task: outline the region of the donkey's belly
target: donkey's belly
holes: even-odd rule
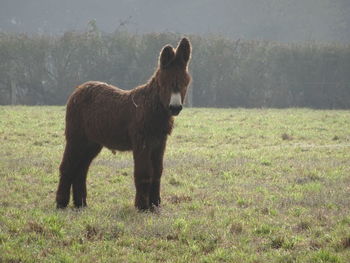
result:
[[[105,147],[112,150],[125,151],[133,150],[132,149],[132,145],[130,140],[128,136],[124,135],[125,136],[121,136],[117,134],[118,135],[112,136],[107,136],[103,138],[99,138],[98,143],[99,143]]]
[[[113,150],[124,151],[128,151],[132,149],[132,144],[126,129],[111,129],[105,128],[107,129],[96,129],[95,131],[91,129],[89,129],[86,133],[88,140],[99,144],[109,149]]]
[[[123,151],[128,151],[132,150],[131,143],[127,140],[123,141],[116,141],[103,143],[102,145],[107,148],[112,150]]]

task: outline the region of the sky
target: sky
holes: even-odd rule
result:
[[[195,0],[91,0],[0,0],[0,32],[20,32],[46,34],[61,34],[67,31],[85,31],[90,20],[94,20],[99,29],[105,32],[113,32],[117,30],[125,30],[139,34],[151,32],[173,32],[183,34],[216,34],[234,38],[268,40],[287,42],[308,41],[337,42],[350,42],[350,17],[350,0]]]

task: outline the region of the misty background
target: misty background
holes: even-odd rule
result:
[[[301,107],[324,108],[350,108],[350,0],[344,0],[179,0],[175,1],[159,0],[60,0],[0,0],[0,104],[63,105],[76,85],[89,80],[105,81],[124,89],[130,89],[147,81],[156,67],[160,48],[169,43],[175,46],[180,38],[185,35],[191,38],[193,53],[190,69],[193,79],[188,97],[188,104],[192,106],[209,107]]]
[[[293,41],[309,41],[346,42],[350,40],[350,0],[189,0],[96,0],[0,0],[0,30],[8,32],[26,32],[48,34],[61,34],[67,31],[74,30],[80,31],[85,29],[89,21],[95,20],[98,27],[105,32],[112,32],[122,28],[134,33],[165,32],[173,32],[183,34],[220,34],[233,38],[274,40],[288,42]]]

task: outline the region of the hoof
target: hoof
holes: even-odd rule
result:
[[[67,207],[68,203],[57,203],[56,205],[56,209],[65,209]]]
[[[87,204],[85,203],[82,203],[78,204],[74,204],[74,207],[77,209],[82,209],[87,207]]]
[[[151,199],[150,203],[150,207],[159,207],[161,203],[161,199],[159,197],[153,200]]]
[[[160,214],[161,208],[159,204],[158,206],[152,205],[149,210],[151,212],[156,214]]]
[[[146,205],[135,205],[136,209],[140,212],[146,212],[150,211],[150,206]]]
[[[147,212],[151,211],[150,210],[150,208],[149,207],[145,208],[147,207],[143,207],[139,208],[141,207],[136,207],[137,211],[142,213]]]

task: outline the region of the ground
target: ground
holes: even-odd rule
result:
[[[176,118],[174,131],[168,141],[162,185],[162,207],[157,213],[139,213],[133,207],[134,192],[132,154],[119,152],[115,155],[105,149],[93,162],[88,177],[88,208],[79,210],[70,207],[64,210],[55,210],[55,193],[58,181],[58,168],[64,148],[64,107],[41,107],[7,106],[0,109],[0,262],[248,262],[252,263],[289,262],[311,263],[336,262],[347,263],[350,255],[350,111],[342,111],[299,109],[186,109]]]

